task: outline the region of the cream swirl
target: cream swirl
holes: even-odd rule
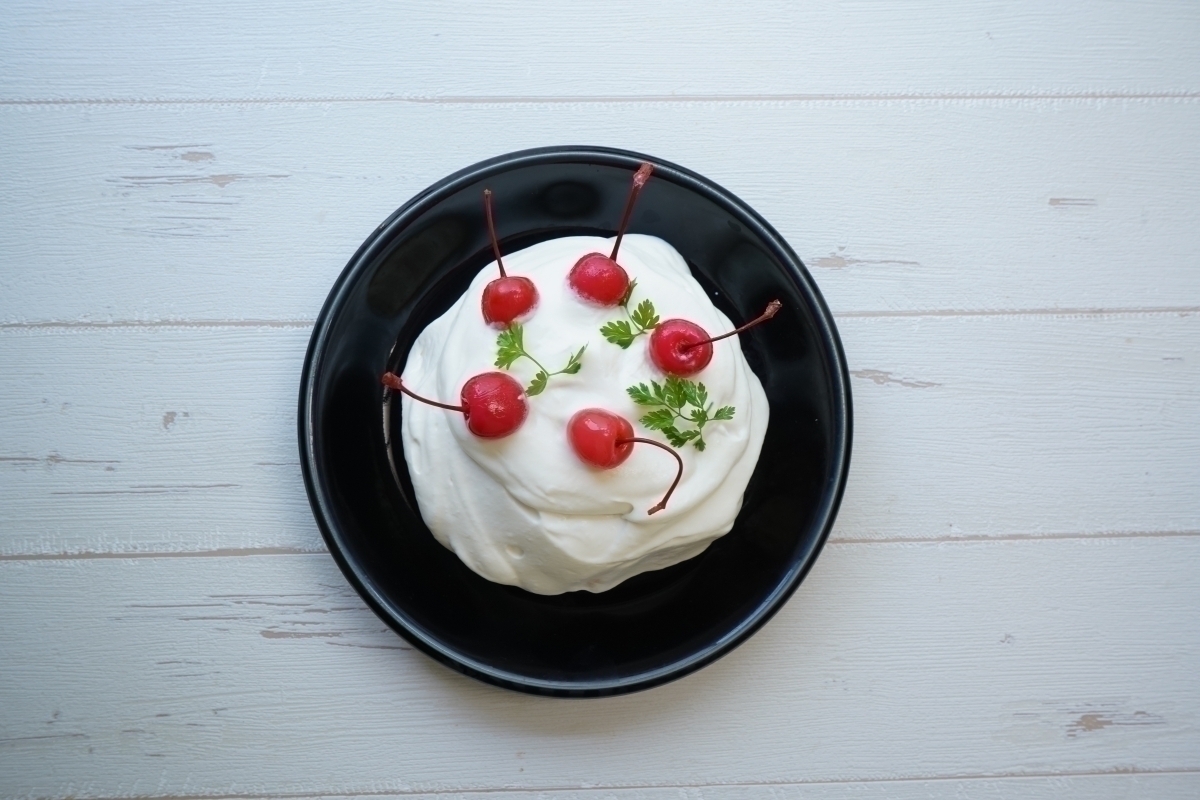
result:
[[[590,236],[553,239],[504,257],[509,274],[529,277],[539,289],[539,304],[523,324],[525,348],[552,371],[566,364],[571,353],[587,345],[578,374],[552,376],[544,393],[528,398],[529,416],[516,432],[502,439],[482,439],[470,434],[461,415],[429,407],[404,396],[402,433],[405,456],[423,519],[437,538],[482,577],[545,595],[577,590],[603,591],[640,572],[665,567],[696,555],[731,528],[761,449],[770,411],[761,385],[744,358],[737,336],[716,344],[711,364],[693,378],[704,383],[714,407],[735,406],[734,419],[708,423],[703,433],[708,446],[702,453],[690,445],[678,450],[684,462],[683,477],[666,509],[650,517],[646,511],[660,499],[676,474],[675,460],[657,448],[637,444],[627,462],[606,472],[585,465],[571,449],[566,432],[571,415],[583,408],[600,407],[633,421],[636,435],[663,440],[636,422],[648,410],[633,403],[625,388],[664,378],[648,357],[648,336],[639,337],[628,350],[605,341],[598,329],[623,315],[619,308],[594,306],[579,299],[567,284],[567,272],[585,253],[611,250],[612,241]],[[402,375],[407,386],[419,394],[454,401],[470,376],[495,369],[497,330],[484,322],[480,309],[482,290],[498,273],[494,262],[480,272],[462,297],[418,336]],[[620,263],[637,283],[630,306],[649,297],[662,318],[687,318],[717,335],[735,327],[710,301],[678,252],[660,238],[627,234],[622,245]],[[526,358],[512,364],[511,373],[526,386],[538,368]]]

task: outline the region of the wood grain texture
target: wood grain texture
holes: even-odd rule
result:
[[[324,549],[307,501],[299,467],[296,422],[300,370],[311,329],[304,327],[9,330],[0,335],[0,364],[7,377],[0,387],[3,422],[0,426],[0,553],[200,551],[255,548]]]
[[[557,788],[542,791],[500,790],[401,793],[397,792],[371,793],[370,797],[382,800],[573,800],[930,800],[971,798],[981,800],[1074,800],[1135,800],[1140,797],[1161,800],[1194,800],[1198,789],[1197,775],[1189,771],[1166,774],[1141,774],[1059,775],[1039,777],[951,778],[924,780],[737,784],[588,789]],[[321,795],[272,796],[273,800],[294,800],[360,798],[365,795]],[[263,795],[231,795],[228,800],[255,800]]]
[[[1055,776],[1163,772],[1194,788],[1200,769],[1200,585],[1195,574],[1200,538],[829,545],[796,595],[763,631],[722,661],[680,681],[639,695],[593,701],[564,701],[519,695],[462,678],[412,650],[362,606],[326,554],[245,558],[93,560],[0,563],[3,737],[0,747],[0,793],[12,798],[514,790],[555,792],[567,789],[682,786]],[[864,796],[891,796],[868,786]]]
[[[1090,316],[847,318],[839,323],[852,375],[856,427],[850,478],[834,536],[863,539],[1175,534],[1200,531],[1200,314],[1131,314]],[[253,548],[322,549],[300,478],[295,431],[297,384],[309,330],[305,327],[225,327],[69,328],[8,329],[0,336],[0,556],[13,557],[87,553],[185,552]]]
[[[1025,777],[946,778],[942,779],[851,782],[772,783],[587,789],[555,788],[551,790],[527,791],[503,789],[493,791],[383,792],[368,795],[379,800],[580,800],[930,800],[971,798],[981,800],[1005,800],[1016,797],[1025,800],[1126,800],[1149,798],[1156,800],[1194,800],[1198,788],[1197,775],[1188,771],[1165,774],[1102,774]],[[272,795],[273,800],[336,800],[365,797],[361,795],[310,795],[294,796]],[[230,795],[228,800],[255,800],[263,795]]]
[[[745,94],[1128,92],[1196,92],[1199,60],[1194,42],[1200,31],[1200,10],[1187,2],[1034,2],[939,1],[901,6],[881,0],[795,4],[777,0],[752,4],[620,1],[566,5],[547,0],[449,5],[375,0],[341,4],[216,0],[159,5],[127,0],[106,3],[13,1],[7,4],[0,32],[0,97],[11,100],[138,98],[154,99],[323,98],[558,97]]]
[[[932,0],[903,6],[881,0],[554,3],[550,0],[456,5],[412,2],[10,0],[0,15],[0,798],[422,798],[426,800],[916,800],[920,798],[1197,798],[1200,789],[1200,342],[1200,4],[1185,2]],[[853,374],[856,432],[849,486],[833,538],[795,598],[747,645],[693,677],[632,697],[566,703],[503,693],[454,674],[412,650],[364,607],[323,550],[300,480],[295,441],[296,384],[312,321],[349,255],[391,210],[447,173],[508,150],[570,142],[625,147],[681,163],[730,188],[773,223],[807,263],[837,316]]]
[[[1200,229],[1194,224],[1200,189],[1200,101],[990,101],[578,104],[388,106],[368,103],[237,106],[0,108],[0,323],[127,320],[312,320],[346,261],[375,226],[404,201],[444,176],[486,157],[528,147],[581,142],[637,149],[694,169],[732,190],[775,225],[811,268],[833,310],[843,313],[1157,307],[1200,307]]]

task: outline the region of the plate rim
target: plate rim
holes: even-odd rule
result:
[[[301,371],[297,427],[302,474],[309,502],[322,537],[344,576],[369,607],[395,632],[430,657],[460,673],[503,688],[544,696],[595,697],[629,693],[658,686],[693,673],[732,651],[766,624],[798,588],[816,561],[834,525],[847,482],[853,438],[853,410],[848,367],[841,340],[827,304],[803,262],[773,226],[740,198],[707,178],[670,162],[625,149],[580,145],[566,145],[527,149],[495,156],[451,173],[410,198],[378,225],[353,254],[332,285],[312,328]],[[827,480],[835,486],[817,510],[821,528],[804,553],[749,614],[717,640],[686,657],[659,668],[618,679],[576,680],[545,680],[498,669],[454,650],[430,635],[373,586],[344,553],[340,533],[332,523],[328,499],[322,495],[317,481],[313,433],[313,370],[324,354],[332,319],[351,285],[370,261],[375,249],[439,200],[493,173],[535,164],[566,163],[600,164],[635,169],[642,161],[651,161],[658,173],[749,219],[757,233],[772,249],[815,312],[814,318],[824,350],[832,355],[836,369],[830,371],[834,400],[833,467]]]

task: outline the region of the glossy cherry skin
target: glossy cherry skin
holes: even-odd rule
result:
[[[615,306],[619,304],[628,290],[630,281],[627,272],[611,258],[601,253],[592,252],[579,259],[569,273],[568,280],[571,287],[583,299],[602,306]]]
[[[525,390],[516,380],[507,374],[499,372],[489,372],[474,376],[465,383],[460,394],[467,427],[473,434],[482,438],[502,438],[515,432],[526,419],[528,411]]]
[[[587,464],[603,469],[612,469],[623,463],[633,452],[633,442],[617,444],[618,440],[630,439],[634,437],[633,427],[628,421],[616,414],[599,408],[587,408],[576,413],[568,422],[568,439],[577,456]]]
[[[682,319],[669,319],[660,323],[651,333],[649,343],[651,359],[656,366],[666,374],[681,376],[688,376],[700,372],[710,363],[713,353],[713,346],[711,342],[706,342],[710,337],[704,329],[692,322]]]
[[[482,295],[482,311],[485,321],[497,327],[507,327],[515,320],[529,313],[538,303],[538,293],[534,284],[528,277],[510,276],[494,279],[486,285]]]

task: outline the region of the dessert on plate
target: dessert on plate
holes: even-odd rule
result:
[[[401,375],[385,373],[382,383],[402,398],[402,446],[422,517],[436,538],[483,578],[541,594],[606,590],[635,575],[690,559],[732,528],[761,449],[769,414],[765,393],[743,355],[737,333],[771,318],[781,306],[773,301],[761,316],[738,329],[714,306],[678,252],[660,238],[624,233],[635,202],[653,169],[645,163],[637,172],[616,238],[577,236],[554,239],[502,256],[495,233],[489,191],[484,192],[485,210],[496,260],[482,270],[457,302],[418,336]]]

